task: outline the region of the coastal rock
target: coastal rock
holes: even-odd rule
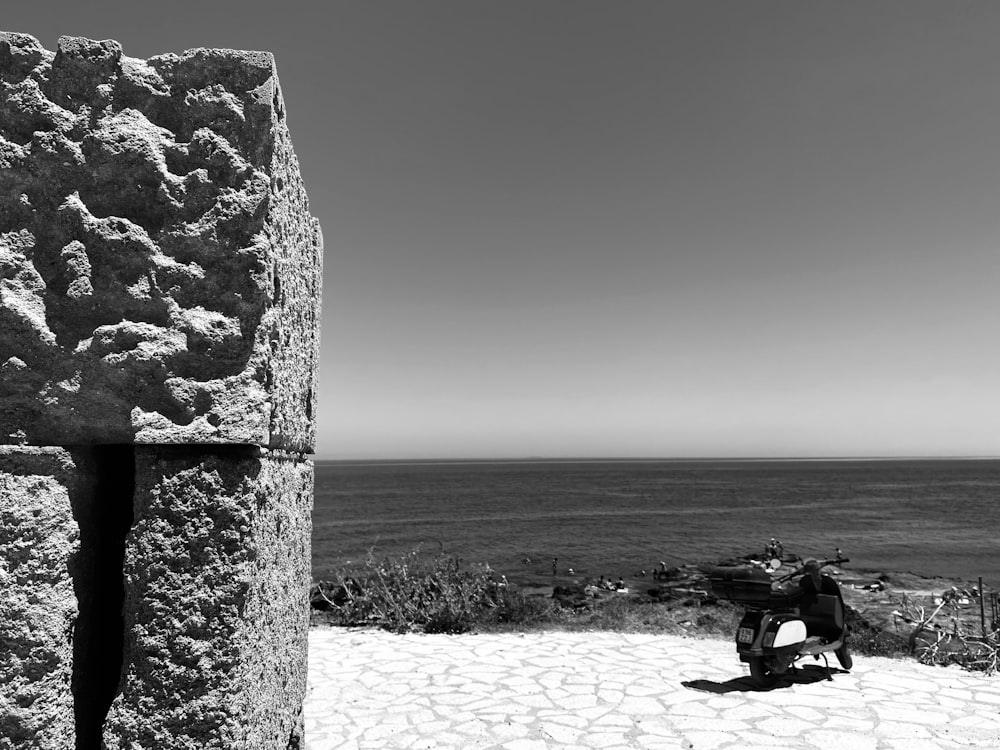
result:
[[[91,479],[86,471],[81,471],[71,451],[55,448],[0,446],[0,644],[0,748],[35,748],[39,750],[69,750],[75,746],[73,696],[70,688],[73,672],[73,633],[79,609],[70,572],[79,554],[79,530],[72,511],[82,494],[87,494]]]
[[[121,692],[114,700],[103,731],[107,748],[244,748],[251,750],[297,747],[302,738],[301,709],[306,687],[310,545],[313,474],[312,463],[290,454],[235,447],[207,449],[196,455],[188,448],[137,447],[135,521],[127,543],[125,565],[125,655]]]
[[[126,57],[117,43],[62,36],[53,54],[27,34],[0,34],[0,443],[36,445],[119,443],[154,444],[249,444],[302,452],[313,450],[322,240],[318,222],[312,217],[289,135],[273,58],[269,53],[199,49],[140,60]]]

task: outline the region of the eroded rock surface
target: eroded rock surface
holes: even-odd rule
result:
[[[0,443],[47,445],[94,443],[240,443],[307,452],[313,449],[322,239],[318,224],[311,214],[289,135],[272,56],[268,53],[202,49],[139,60],[126,57],[117,42],[62,37],[54,54],[26,34],[0,33]]]
[[[70,750],[75,747],[73,698],[71,688],[73,665],[73,630],[79,613],[70,571],[79,552],[79,529],[72,512],[81,495],[88,494],[92,479],[85,467],[80,467],[71,452],[57,448],[0,446],[0,749],[31,748],[38,750]]]
[[[254,749],[300,747],[302,740],[302,705],[306,688],[310,547],[313,465],[287,453],[228,448],[196,454],[185,448],[137,447],[135,524],[126,547],[125,576],[126,653],[121,691],[112,704],[103,736],[107,748]]]

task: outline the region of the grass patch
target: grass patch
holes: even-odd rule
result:
[[[582,603],[578,602],[570,609],[560,603],[563,618],[557,623],[550,624],[564,630],[585,630],[639,633],[654,633],[732,638],[743,613],[741,608],[710,596],[694,596],[667,601],[662,601],[639,595],[613,594],[609,596],[592,597]]]

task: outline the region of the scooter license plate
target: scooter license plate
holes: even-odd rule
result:
[[[753,629],[745,627],[740,627],[738,630],[737,640],[741,643],[753,643]]]

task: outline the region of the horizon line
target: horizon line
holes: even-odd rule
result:
[[[536,456],[514,457],[421,457],[376,458],[372,457],[346,458],[314,458],[315,463],[392,464],[415,464],[438,463],[443,464],[470,463],[597,463],[630,462],[741,462],[749,463],[785,462],[906,461],[954,461],[999,460],[1000,455],[890,455],[886,456],[786,456],[764,457],[719,457],[703,456],[699,457],[635,456],[619,457],[597,456]]]

